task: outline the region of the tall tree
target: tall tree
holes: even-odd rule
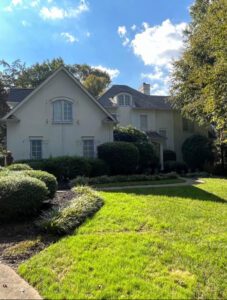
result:
[[[6,87],[10,87],[14,86],[24,88],[32,88],[36,87],[40,84],[54,71],[59,67],[63,65],[78,79],[84,84],[91,94],[98,96],[111,82],[109,74],[105,72],[85,64],[65,64],[63,58],[55,58],[57,59],[47,60],[41,63],[37,63],[29,67],[25,67],[27,66],[19,60],[17,60],[11,64],[4,61],[0,61],[0,65],[4,66],[3,67],[3,72],[0,73],[0,78]]]
[[[227,30],[227,0],[215,0],[211,1],[201,0],[197,0],[192,8],[192,22],[189,28],[189,34],[186,34],[186,42],[185,49],[180,59],[174,63],[172,78],[171,95],[170,100],[173,106],[181,111],[183,115],[194,120],[202,124],[213,124],[219,132],[220,143],[223,144],[223,132],[227,125]]]

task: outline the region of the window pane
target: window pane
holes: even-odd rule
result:
[[[42,159],[42,140],[31,140],[30,143],[30,151],[31,153],[30,152],[31,159]]]
[[[148,130],[148,120],[147,115],[140,115],[140,128],[143,132],[144,131]]]
[[[129,106],[130,104],[130,96],[129,95],[125,95],[125,106]]]
[[[83,142],[83,156],[86,157],[94,157],[94,140],[92,139],[84,139]]]
[[[61,121],[62,121],[62,105],[61,101],[55,101],[53,105],[53,115],[54,121],[58,122]]]
[[[64,109],[64,121],[72,121],[72,104],[70,102],[64,101],[64,107],[63,105]]]
[[[124,95],[119,95],[118,98],[118,103],[120,106],[124,106]]]

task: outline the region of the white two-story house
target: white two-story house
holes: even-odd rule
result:
[[[163,156],[162,158],[163,149],[169,149],[175,151],[177,156],[177,161],[182,161],[181,147],[186,138],[193,134],[197,133],[205,135],[208,135],[208,129],[200,127],[196,124],[182,117],[180,113],[172,109],[167,96],[154,96],[150,95],[150,85],[145,83],[144,82],[139,91],[125,85],[114,85],[103,94],[99,99],[100,104],[112,114],[117,120],[120,126],[126,126],[130,125],[139,129],[147,133],[151,140],[159,149],[161,164],[163,164]]]

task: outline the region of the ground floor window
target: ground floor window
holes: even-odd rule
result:
[[[83,139],[82,137],[83,143],[83,156],[86,157],[93,158],[95,155],[94,142],[94,138],[90,137],[84,137]]]
[[[30,158],[33,159],[42,159],[42,139],[37,139],[34,138],[30,139]]]

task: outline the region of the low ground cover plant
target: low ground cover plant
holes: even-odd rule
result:
[[[74,179],[70,182],[71,187],[81,185],[89,185],[104,184],[113,183],[130,182],[149,181],[162,180],[171,179],[175,179],[179,178],[177,174],[172,172],[172,173],[167,174],[153,175],[144,175],[140,174],[132,175],[126,175],[106,176],[101,176],[92,178],[80,176]]]
[[[85,221],[85,219],[91,216],[103,206],[103,200],[97,192],[88,187],[78,187],[73,189],[75,193],[75,198],[68,202],[62,206],[54,208],[43,214],[37,224],[41,229],[52,233],[60,235],[69,234],[73,232],[79,225]]]
[[[48,190],[44,182],[38,179],[29,177],[22,174],[11,174],[7,176],[2,176],[0,182],[0,221],[9,221],[15,219],[22,220],[38,214],[44,201],[48,196]]]

